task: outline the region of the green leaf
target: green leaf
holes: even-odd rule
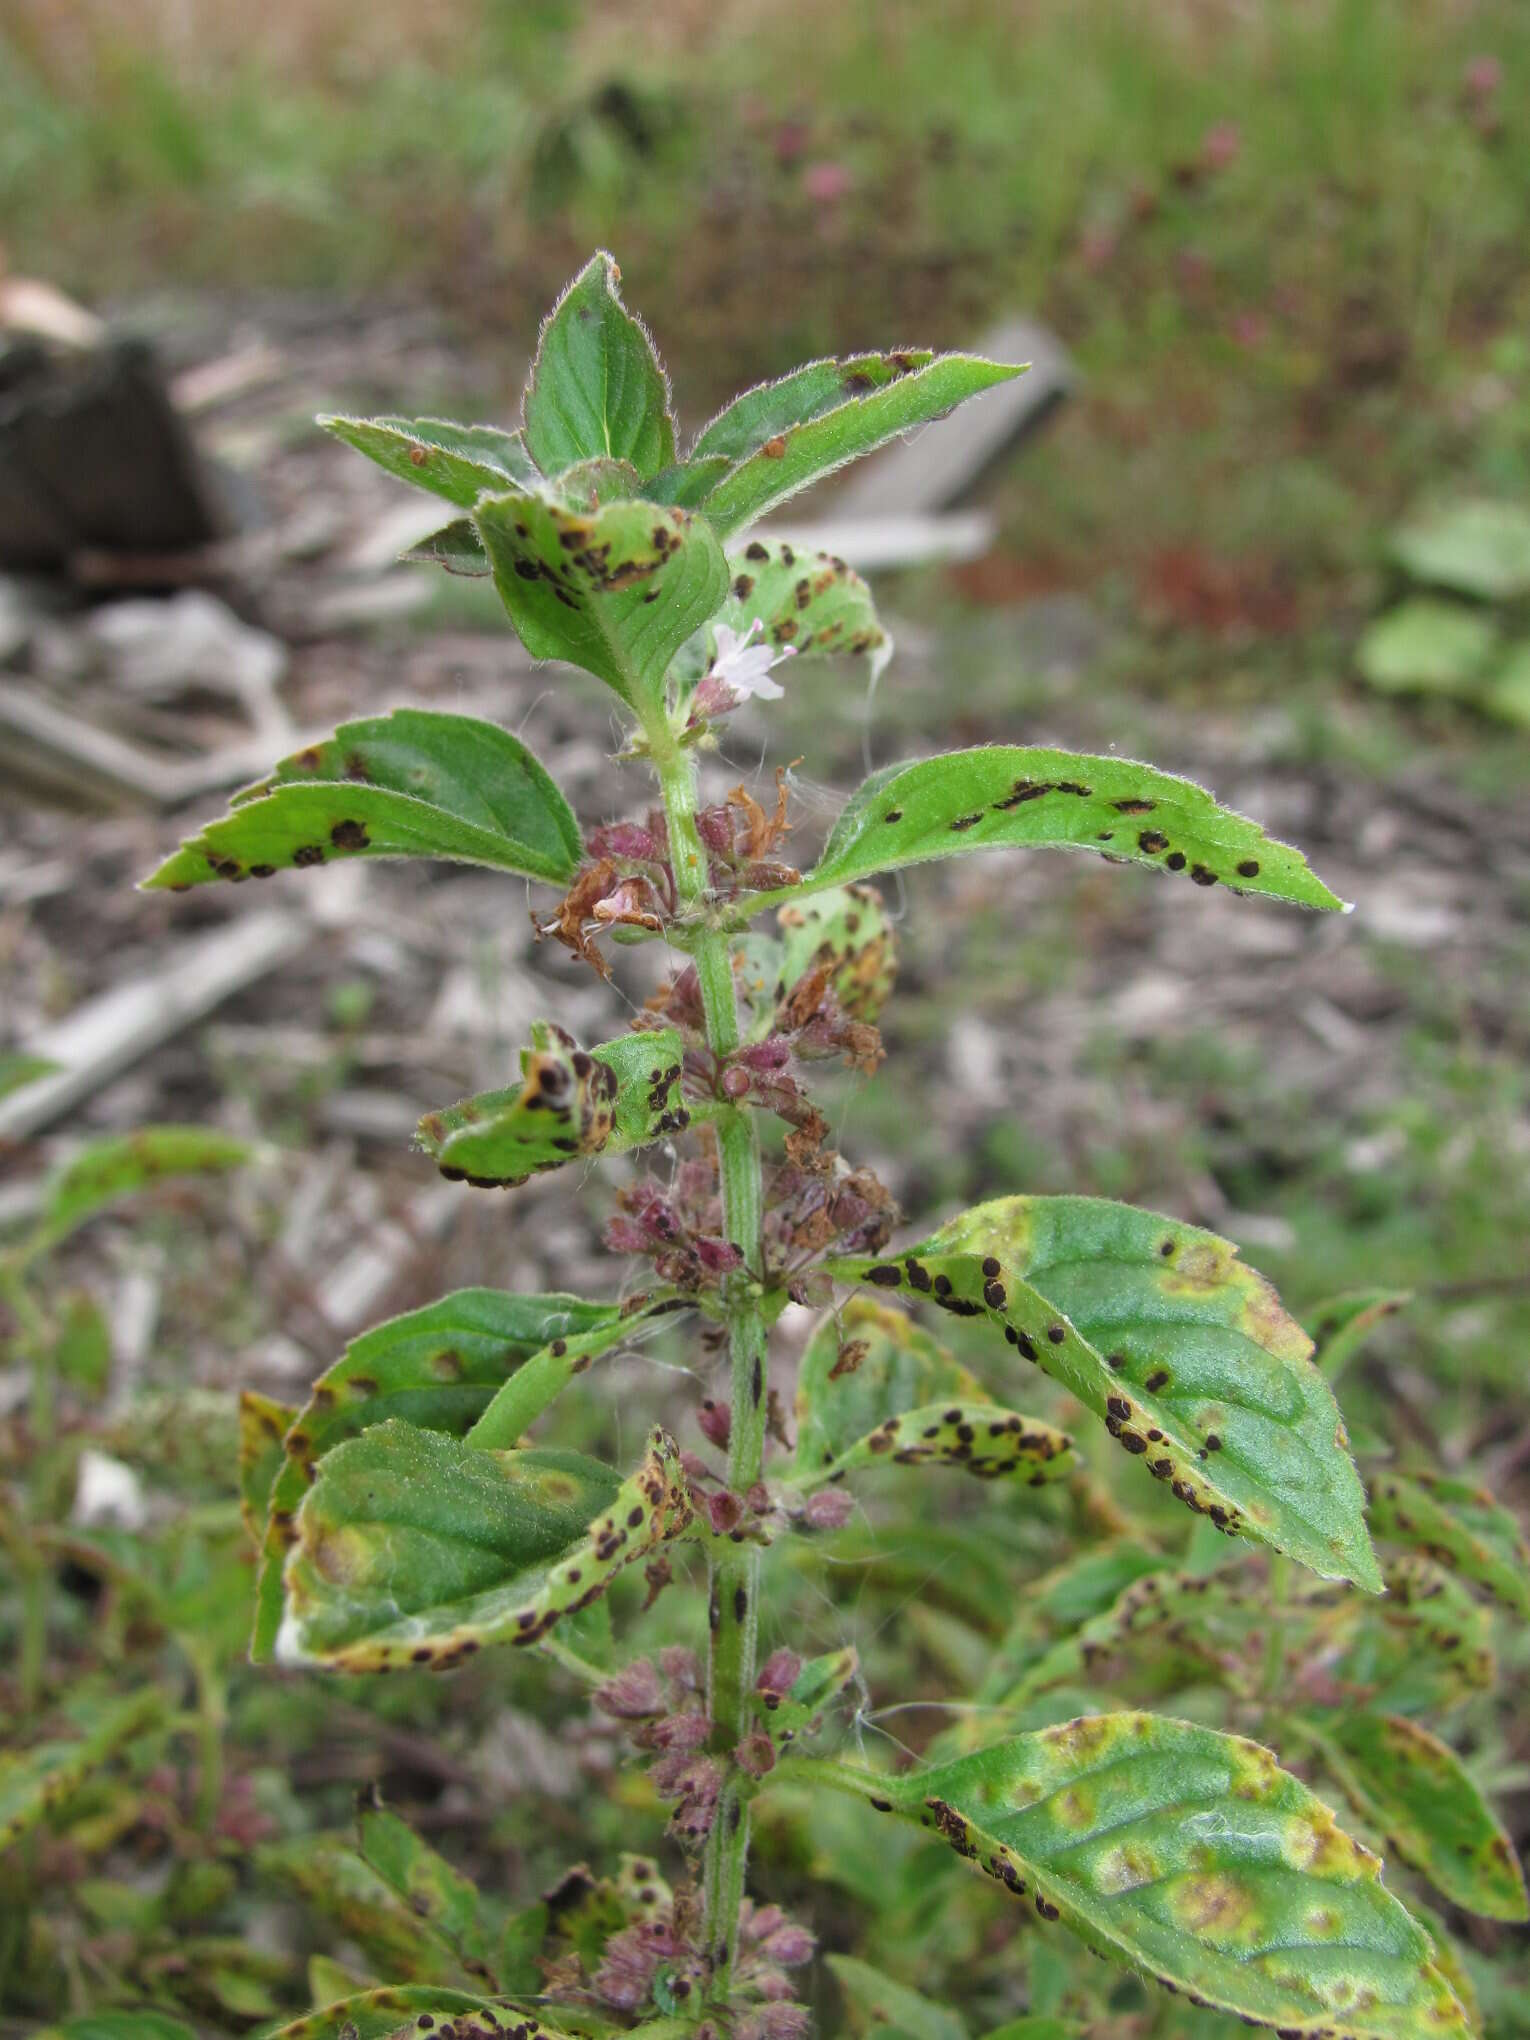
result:
[[[781,1741],[800,1736],[811,1728],[829,1706],[859,1678],[860,1670],[859,1654],[852,1645],[806,1660],[790,1691],[784,1695],[773,1692],[756,1693],[751,1697],[754,1710],[766,1727]]]
[[[966,2025],[956,2014],[891,1979],[865,1962],[849,1956],[830,1954],[824,1959],[840,1986],[859,2031],[880,2024],[891,2027],[911,2040],[968,2040]]]
[[[445,420],[386,417],[371,420],[322,414],[316,422],[401,480],[428,491],[464,509],[470,509],[482,493],[501,490],[509,484],[534,487],[539,477],[521,432],[507,432],[489,425],[464,425]]]
[[[74,1793],[91,1774],[104,1766],[121,1748],[161,1720],[167,1711],[163,1694],[150,1686],[94,1711],[80,1737],[47,1741],[25,1750],[0,1753],[0,1853],[10,1848],[22,1835],[33,1829]]]
[[[529,2015],[476,1996],[438,1986],[401,1984],[362,1993],[318,2009],[267,2033],[264,2040],[393,2040],[393,2035],[418,2035],[420,2018],[427,2015],[438,2030],[452,2033],[456,2040],[491,2040],[502,2033],[510,2040],[563,2040],[563,2035]]]
[[[464,517],[452,521],[424,539],[416,542],[400,555],[401,562],[439,565],[450,574],[485,579],[493,571],[471,518]]]
[[[1454,602],[1420,595],[1406,600],[1372,624],[1356,646],[1356,663],[1363,677],[1377,690],[1389,693],[1424,692],[1455,696],[1469,693],[1482,675],[1499,638],[1494,624],[1485,617]]]
[[[1410,520],[1394,534],[1390,548],[1393,558],[1413,579],[1491,602],[1512,601],[1530,592],[1530,511],[1518,503],[1478,500],[1442,506]]]
[[[646,1459],[629,1479],[577,1453],[549,1450],[490,1452],[398,1422],[387,1422],[328,1453],[298,1514],[297,1537],[284,1567],[285,1612],[275,1651],[279,1661],[356,1672],[405,1665],[449,1669],[487,1642],[534,1643],[564,1614],[600,1596],[616,1573],[683,1529],[691,1516],[677,1449],[662,1432],[654,1433]]]
[[[269,1514],[273,1489],[286,1460],[284,1439],[299,1415],[297,1409],[256,1391],[243,1390],[239,1399],[238,1466],[241,1519],[256,1550],[260,1550]]]
[[[490,1936],[477,1887],[417,1836],[404,1820],[382,1806],[362,1806],[358,1818],[358,1851],[363,1861],[378,1875],[415,1920],[450,1951],[460,1968],[494,1988],[498,1985],[491,1966]]]
[[[1296,2036],[1341,2035],[1347,2040],[1467,2040],[1465,2017],[1433,1961],[1430,1939],[1381,1883],[1379,1862],[1338,1828],[1329,1809],[1257,1743],[1185,1722],[1131,1712],[1086,1717],[895,1779],[866,1776],[864,1793],[928,1827],[1049,1920],[1059,1920],[1095,1951],[1179,1992],[1195,2005],[1219,2009]]]
[[[1079,1554],[1027,1587],[1000,1642],[992,1651],[987,1671],[976,1696],[981,1703],[996,1702],[1013,1689],[1048,1648],[1075,1635],[1087,1622],[1110,1611],[1121,1595],[1137,1581],[1165,1568],[1164,1556],[1122,1539]]]
[[[306,1910],[321,1914],[364,1954],[377,1971],[405,1984],[459,1986],[464,1980],[463,1967],[452,1950],[424,1919],[416,1917],[404,1895],[341,1835],[321,1833],[261,1848],[256,1863],[263,1880],[283,1885],[302,1898]],[[476,1976],[470,1979],[475,1988],[483,1980]]]
[[[713,621],[744,635],[756,619],[762,626],[762,642],[792,649],[796,659],[847,655],[872,657],[874,668],[880,668],[891,656],[891,642],[878,619],[869,586],[842,560],[823,552],[799,553],[788,543],[757,540],[728,558],[730,585],[728,600]]]
[[[780,384],[746,394],[713,422],[699,438],[692,456],[732,451],[736,463],[704,500],[704,513],[722,537],[743,528],[798,491],[901,434],[954,408],[961,401],[1023,372],[1022,366],[998,364],[965,354],[906,354],[885,355],[876,372],[866,363],[813,365]],[[873,386],[828,409],[813,410],[813,394],[837,374],[848,388],[852,376]],[[792,417],[793,407],[800,405],[809,415]]]
[[[1497,1677],[1490,1612],[1451,1575],[1426,1557],[1410,1556],[1389,1561],[1383,1569],[1385,1598],[1365,1603],[1348,1596],[1332,1611],[1325,1669],[1354,1697],[1382,1711],[1412,1715],[1441,1712],[1471,1695],[1491,1689]]]
[[[753,387],[732,400],[700,433],[691,452],[691,460],[722,457],[732,464],[756,451],[769,439],[894,382],[913,369],[926,367],[935,357],[928,349],[891,356],[876,354],[811,362],[776,380]]]
[[[1364,1497],[1331,1391],[1310,1359],[1311,1343],[1263,1278],[1237,1261],[1235,1246],[1212,1233],[1102,1198],[999,1199],[960,1214],[927,1240],[877,1263],[851,1257],[825,1264],[835,1276],[908,1289],[961,1316],[987,1316],[1024,1358],[1035,1361],[1105,1422],[1112,1435],[1183,1502],[1230,1535],[1245,1535],[1299,1560],[1317,1573],[1379,1591],[1382,1582],[1364,1525]]]
[[[423,1117],[416,1138],[448,1179],[487,1189],[518,1185],[537,1173],[604,1152],[616,1155],[683,1129],[691,1118],[679,1091],[684,1046],[673,1028],[628,1034],[587,1052],[577,1047],[570,1036],[550,1022],[535,1024],[531,1047],[521,1052],[522,1085],[475,1096]]]
[[[602,679],[640,715],[658,710],[668,666],[685,641],[716,612],[727,592],[728,568],[720,546],[705,521],[683,510],[639,501],[575,501],[551,486],[540,493],[486,494],[475,506],[474,520],[503,602],[522,641],[535,659],[565,659]]]
[[[110,1378],[112,1359],[111,1333],[103,1310],[86,1291],[75,1291],[66,1297],[57,1319],[58,1328],[51,1363],[58,1377],[86,1397],[97,1398],[106,1388]]]
[[[610,254],[598,252],[564,292],[543,326],[524,400],[525,430],[532,454],[545,472],[553,475],[593,456],[610,456],[630,461],[644,477],[656,474],[675,458],[675,438],[666,379],[647,328],[624,307],[618,290],[619,270]]]
[[[1468,1481],[1420,1470],[1410,1474],[1383,1473],[1372,1478],[1370,1515],[1372,1527],[1378,1537],[1411,1545],[1459,1575],[1485,1588],[1493,1597],[1520,1614],[1530,1618],[1530,1547],[1516,1518],[1485,1489]]]
[[[0,1099],[45,1077],[56,1073],[60,1066],[46,1058],[20,1052],[0,1052]]]
[[[264,1531],[251,1657],[257,1662],[269,1660],[282,1614],[281,1566],[295,1535],[295,1514],[314,1477],[318,1459],[340,1442],[392,1417],[417,1427],[462,1436],[478,1422],[503,1387],[523,1374],[522,1425],[543,1409],[566,1381],[584,1351],[576,1342],[592,1334],[609,1334],[608,1344],[616,1344],[642,1315],[642,1304],[625,1314],[620,1305],[592,1302],[566,1294],[526,1295],[476,1288],[454,1292],[421,1309],[388,1320],[358,1337],[314,1385],[308,1402],[284,1436],[284,1462],[272,1486]]]
[[[1522,729],[1530,728],[1530,641],[1521,640],[1509,648],[1501,665],[1486,686],[1477,705],[1499,718]]]
[[[51,1247],[116,1202],[170,1178],[223,1172],[246,1163],[252,1151],[247,1143],[212,1129],[166,1124],[141,1127],[132,1132],[92,1141],[63,1165],[47,1183],[38,1226],[43,1244]]]
[[[1458,1756],[1432,1733],[1403,1716],[1336,1709],[1320,1719],[1303,1718],[1300,1733],[1310,1736],[1358,1814],[1386,1838],[1390,1848],[1429,1880],[1449,1901],[1484,1917],[1508,1921],[1530,1919],[1523,1876],[1511,1843]]]
[[[177,890],[218,879],[241,880],[357,856],[426,856],[489,866],[560,884],[571,878],[583,851],[578,825],[561,791],[528,749],[507,731],[475,718],[409,708],[340,726],[332,737],[284,759],[269,778],[232,796],[230,815],[206,826],[144,882],[145,887]]]
[[[647,481],[642,493],[647,500],[689,508],[697,508],[715,484],[733,465],[726,456],[714,455],[674,463]]]
[[[1370,1289],[1337,1295],[1315,1306],[1309,1316],[1314,1339],[1318,1348],[1316,1363],[1331,1385],[1337,1381],[1361,1346],[1366,1343],[1376,1328],[1411,1302],[1411,1293]]]
[[[1021,2017],[983,2035],[983,2040],[1084,2040],[1085,2029],[1072,2022],[1046,2015]]]
[[[1250,1631],[1262,1635],[1268,1623],[1268,1599],[1231,1593],[1211,1575],[1163,1569],[1136,1579],[1106,1608],[1054,1643],[1027,1667],[995,1704],[1016,1713],[1037,1695],[1057,1686],[1078,1682],[1088,1690],[1098,1690],[1101,1666],[1134,1646],[1139,1675],[1151,1671],[1161,1689],[1190,1672],[1209,1684],[1224,1684],[1225,1638],[1207,1636],[1207,1603],[1213,1603],[1220,1614],[1231,1607],[1243,1615],[1238,1642],[1245,1642]],[[1136,1647],[1144,1635],[1156,1636],[1147,1648]]]
[[[34,2040],[196,2040],[194,2029],[183,2021],[160,2011],[141,2009],[106,2009],[79,2014],[34,2033]]]
[[[1300,852],[1265,835],[1259,825],[1222,807],[1194,783],[1125,760],[1011,746],[988,746],[881,769],[861,785],[840,815],[816,867],[802,880],[802,888],[816,891],[922,861],[980,850],[1019,847],[1049,847],[1093,851],[1132,862],[1184,872],[1199,885],[1221,882],[1239,891],[1327,911],[1344,905],[1313,873]],[[796,886],[750,897],[744,911],[751,915],[799,892]]]
[[[797,1444],[793,1485],[816,1487],[868,1466],[938,1461],[986,1478],[1020,1473],[1034,1486],[1074,1471],[1076,1464],[1066,1432],[997,1406],[975,1377],[907,1316],[868,1299],[856,1298],[836,1317],[827,1318],[810,1341],[799,1372],[796,1402]]]

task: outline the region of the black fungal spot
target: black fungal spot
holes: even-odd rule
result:
[[[886,823],[894,823],[902,819],[902,809],[893,808],[887,811],[883,818]]]
[[[1048,1327],[1047,1336],[1050,1342],[1054,1344],[1060,1344],[1064,1342],[1066,1334],[1065,1328],[1061,1325],[1055,1324]]]
[[[1144,1385],[1147,1391],[1155,1393],[1167,1385],[1171,1377],[1167,1369],[1158,1368],[1147,1376]]]
[[[1162,832],[1154,830],[1145,830],[1139,834],[1138,840],[1139,848],[1146,854],[1156,855],[1168,847],[1168,839]]]
[[[1172,851],[1165,860],[1166,867],[1175,871],[1182,871],[1188,861],[1182,852]]]
[[[1142,814],[1154,811],[1156,804],[1152,799],[1129,798],[1116,801],[1112,804],[1117,812],[1124,814]]]
[[[735,1620],[742,1625],[746,1617],[748,1606],[748,1596],[746,1587],[741,1584],[736,1587],[733,1602]]]
[[[1252,878],[1258,876],[1260,869],[1259,861],[1253,859],[1245,859],[1237,865],[1238,875],[1245,878]]]
[[[307,868],[323,864],[324,860],[324,852],[322,846],[316,844],[298,845],[294,850],[292,856],[292,864],[298,868]]]
[[[335,824],[330,832],[331,842],[336,848],[349,851],[358,851],[368,847],[369,840],[364,823],[348,819]]]
[[[769,560],[768,548],[762,543],[756,540],[750,543],[745,549],[745,557],[753,561],[764,562]]]
[[[977,825],[983,818],[981,810],[955,819],[948,825],[953,832],[963,832]]]
[[[1193,883],[1203,887],[1209,887],[1217,884],[1217,875],[1207,867],[1201,864],[1197,864],[1192,867],[1190,874]]]
[[[901,1271],[893,1266],[880,1264],[867,1269],[865,1276],[866,1280],[879,1286],[890,1287],[898,1287],[902,1279]]]
[[[734,580],[732,585],[734,595],[740,599],[746,598],[753,590],[755,583],[753,577],[741,573]]]

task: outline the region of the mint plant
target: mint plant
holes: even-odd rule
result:
[[[811,686],[818,659],[889,654],[867,587],[845,564],[750,530],[791,493],[1020,370],[966,355],[903,351],[814,363],[727,405],[682,456],[661,363],[602,253],[574,279],[543,328],[518,430],[405,418],[322,420],[341,439],[447,507],[419,558],[492,580],[527,650],[593,675],[620,703],[626,764],[652,774],[658,796],[588,830],[523,743],[486,721],[407,709],[350,722],[243,793],[147,881],[172,891],[363,856],[447,857],[548,886],[542,929],[604,974],[604,942],[663,942],[670,974],[627,1033],[584,1046],[551,1020],[534,1027],[516,1081],[426,1115],[419,1146],[470,1191],[509,1188],[566,1163],[661,1149],[665,1168],[624,1182],[606,1241],[647,1269],[612,1300],[467,1289],[372,1329],[340,1354],[300,1410],[246,1396],[240,1481],[259,1556],[254,1659],[350,1673],[452,1668],[486,1647],[535,1647],[587,1685],[596,1710],[624,1728],[672,1816],[673,1863],[633,1857],[518,1914],[474,1888],[385,1809],[364,1812],[355,1840],[291,1854],[284,1873],[370,1951],[384,1982],[312,2013],[293,2033],[603,2035],[789,2040],[812,2029],[793,1985],[813,1938],[748,1891],[752,1818],[772,1792],[844,1793],[887,1820],[948,1845],[1045,1925],[1189,2002],[1313,2040],[1435,2040],[1472,2031],[1469,1989],[1448,1948],[1383,1882],[1378,1860],[1253,1733],[1267,1732],[1352,1799],[1362,1824],[1459,1906],[1523,1920],[1526,1895],[1508,1840],[1459,1757],[1417,1718],[1492,1677],[1476,1583],[1525,1612],[1523,1546],[1492,1498],[1426,1472],[1379,1478],[1373,1527],[1400,1549],[1378,1559],[1342,1417],[1311,1340],[1229,1242],[1173,1219],[1093,1197],[1014,1195],[964,1211],[904,1246],[887,1188],[834,1150],[812,1076],[827,1059],[874,1069],[895,958],[874,876],[934,858],[1013,848],[1070,848],[1326,913],[1342,905],[1301,856],[1184,779],[1129,761],[1007,743],[884,767],[852,795],[810,870],[787,861],[790,792],[701,804],[696,763],[743,700]],[[758,1651],[762,1596],[850,1535],[854,1484],[933,1461],[995,1483],[995,1510],[1075,1509],[1082,1549],[1043,1580],[1009,1579],[988,1669],[925,1758],[906,1769],[825,1752],[861,1678],[854,1652]],[[688,1312],[727,1365],[695,1413],[703,1453],[654,1428],[636,1465],[610,1466],[546,1441],[538,1427],[576,1380],[664,1314]],[[601,1597],[637,1566],[653,1594],[705,1570],[707,1662],[674,1644],[650,1658],[618,1647]],[[848,1962],[840,1982],[883,2030],[953,2030],[952,2015]],[[771,1332],[789,1301],[826,1312],[800,1367],[790,1425],[769,1372]],[[1024,1407],[1039,1373],[1125,1455],[1118,1483],[1092,1472],[1094,1450]],[[938,1310],[989,1336],[990,1374],[974,1374],[919,1321]],[[1340,1302],[1333,1315],[1333,1371],[1381,1308]],[[1191,1717],[1101,1703],[1138,1678]],[[945,1904],[934,1868],[919,1903]],[[1163,1529],[1165,1497],[1191,1534]]]

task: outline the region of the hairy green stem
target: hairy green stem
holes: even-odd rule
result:
[[[719,1552],[710,1560],[708,1701],[715,1751],[724,1767],[724,1780],[705,1854],[702,1877],[706,1942],[714,1967],[714,1992],[726,1999],[735,1958],[748,1855],[750,1778],[735,1762],[735,1752],[749,1729],[749,1700],[755,1677],[760,1562],[757,1546],[742,1542]],[[730,1354],[731,1390],[728,1486],[743,1495],[761,1478],[765,1437],[768,1322],[763,1303],[761,1241],[763,1190],[758,1132],[751,1112],[729,1107],[715,1118],[725,1237],[740,1251],[744,1265],[727,1278],[723,1299]],[[678,747],[666,726],[649,731],[650,749],[664,801],[678,901],[692,912],[707,902],[707,862],[696,824],[696,779],[692,756]],[[698,976],[709,1046],[718,1057],[733,1053],[740,1041],[730,936],[703,926],[689,948]]]

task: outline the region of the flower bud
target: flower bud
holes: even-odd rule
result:
[[[701,1404],[697,1418],[698,1426],[708,1441],[720,1450],[727,1449],[731,1433],[731,1413],[727,1405],[708,1399]]]
[[[765,1694],[773,1693],[781,1697],[791,1691],[802,1671],[802,1661],[799,1655],[790,1649],[782,1648],[771,1653],[757,1676],[756,1689]]]
[[[836,1530],[843,1527],[853,1513],[854,1504],[852,1496],[842,1488],[828,1488],[815,1493],[808,1499],[804,1511],[804,1521],[808,1527],[817,1530]]]

